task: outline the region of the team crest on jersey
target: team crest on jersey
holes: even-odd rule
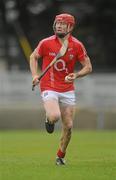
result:
[[[72,51],[74,49],[72,48],[68,48],[68,51]]]
[[[72,60],[74,56],[73,54],[70,54],[69,57],[70,60]]]

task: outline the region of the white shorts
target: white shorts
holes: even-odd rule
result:
[[[76,99],[74,91],[63,92],[63,93],[58,92],[50,90],[46,90],[41,93],[42,99],[44,101],[48,100],[53,99],[57,100],[58,102],[65,105],[66,104],[71,105],[75,105],[76,103]]]

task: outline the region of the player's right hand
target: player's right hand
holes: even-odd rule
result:
[[[37,75],[33,76],[33,78],[32,82],[33,86],[36,86],[39,82],[39,78],[38,80],[39,76]]]

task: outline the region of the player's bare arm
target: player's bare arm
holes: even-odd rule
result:
[[[35,49],[30,56],[30,67],[33,79],[33,85],[37,85],[39,83],[38,78],[39,77],[38,72],[38,60],[40,57],[40,55],[38,54],[36,49]]]
[[[76,74],[76,78],[82,77],[92,72],[92,65],[89,57],[87,56],[83,59],[85,60],[80,61],[81,65],[82,65],[82,69],[78,72]]]
[[[92,65],[89,57],[87,56],[83,59],[85,60],[80,61],[80,62],[82,66],[82,68],[79,72],[75,73],[71,73],[67,76],[65,77],[65,81],[68,83],[72,82],[77,78],[79,78],[87,75],[88,74],[92,72]]]

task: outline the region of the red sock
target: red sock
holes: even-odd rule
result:
[[[57,153],[57,156],[61,158],[64,158],[65,154],[64,152],[63,152],[59,149]]]

